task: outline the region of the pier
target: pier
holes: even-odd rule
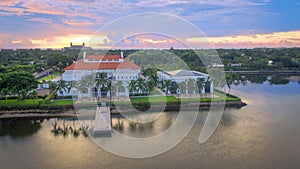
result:
[[[96,111],[95,118],[94,128],[93,133],[94,137],[100,137],[107,136],[111,136],[111,118],[110,107],[102,104],[101,106],[98,106]]]

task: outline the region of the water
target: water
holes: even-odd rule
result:
[[[235,82],[237,86],[233,85],[231,92],[241,97],[249,105],[241,109],[226,109],[219,127],[212,137],[205,143],[200,145],[197,141],[203,124],[203,119],[208,115],[206,111],[201,112],[194,127],[185,139],[178,146],[163,154],[155,157],[144,159],[131,159],[119,157],[103,150],[93,143],[85,134],[81,128],[89,128],[91,122],[87,121],[85,126],[80,125],[77,121],[70,119],[36,119],[0,121],[0,168],[123,168],[279,168],[300,168],[300,136],[299,132],[300,126],[300,93],[299,76],[242,76]],[[155,135],[168,128],[176,118],[176,113],[163,113],[159,121],[143,125],[133,125],[121,118],[113,117],[113,127],[128,135],[144,137]]]

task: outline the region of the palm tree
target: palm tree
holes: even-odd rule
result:
[[[137,81],[137,86],[139,93],[143,93],[145,90],[145,80],[141,78],[138,78]]]
[[[100,96],[102,93],[101,93],[103,86],[104,88],[107,83],[106,77],[106,73],[104,72],[100,72],[96,73],[96,86],[100,92]],[[99,93],[98,95],[98,101],[99,99]]]
[[[226,83],[228,87],[229,91],[230,94],[231,91],[231,86],[236,78],[236,74],[232,73],[228,73],[230,74],[226,74]]]
[[[123,88],[122,84],[123,86],[122,81],[116,81],[118,82],[114,85],[116,88],[118,93],[123,92],[124,86]]]
[[[61,95],[62,93],[62,99],[64,96],[64,92],[68,91],[67,90],[67,85],[66,81],[62,80],[60,80],[57,82],[57,86],[55,87],[57,87],[56,91],[58,91]]]
[[[205,79],[203,78],[198,78],[196,81],[196,83],[198,87],[198,92],[202,95],[203,94],[202,91],[204,89],[205,83]]]
[[[210,87],[211,89],[211,83],[215,83],[214,82],[214,79],[209,76],[208,77],[205,83],[205,91],[207,87],[208,88],[211,90]],[[212,95],[214,99],[214,90],[215,92],[214,88],[214,84],[213,84],[212,88],[213,86],[212,92],[213,90]]]
[[[148,94],[150,94],[151,91],[155,88],[157,84],[155,80],[151,78],[146,84],[148,90]]]
[[[51,81],[49,83],[49,89],[51,93],[56,92],[57,92],[57,84]]]
[[[188,92],[189,94],[193,94],[195,90],[195,80],[193,79],[188,79],[188,83],[187,81],[188,87]]]
[[[90,89],[90,90],[94,87],[95,83],[95,75],[93,74],[89,74],[91,75],[87,75],[83,78],[86,80],[88,89]],[[89,100],[89,102],[91,97],[90,96],[94,96],[90,94],[92,93],[89,93]]]
[[[186,90],[187,86],[185,81],[183,81],[178,84],[179,86],[180,94],[186,94]]]
[[[72,89],[78,89],[78,82],[76,80],[72,80],[72,81],[67,83],[67,89],[68,93],[70,93]]]
[[[83,97],[83,92],[84,94],[87,89],[87,81],[84,79],[83,79],[79,81],[78,86],[78,90],[81,94],[82,97],[81,98]]]
[[[164,87],[166,91],[166,95],[168,95],[170,87],[171,87],[171,82],[173,81],[169,80],[164,80],[163,83],[163,89]]]
[[[129,94],[134,94],[137,90],[137,81],[135,80],[131,80],[128,86]]]
[[[9,90],[6,88],[2,88],[2,92],[5,98],[6,101],[8,97],[7,97],[9,93]]]
[[[170,90],[171,94],[176,94],[177,90],[179,87],[177,83],[178,82],[172,81],[170,85]]]
[[[38,97],[38,92],[36,90],[32,90],[29,94],[28,96],[31,100],[32,98],[32,100],[34,103],[36,99],[37,101]]]
[[[110,80],[108,80],[105,85],[104,88],[105,92],[110,94],[110,103],[112,100],[112,81]]]

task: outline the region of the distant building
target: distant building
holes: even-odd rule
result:
[[[141,71],[141,67],[135,64],[123,56],[122,52],[118,55],[87,55],[84,51],[83,55],[83,59],[81,59],[76,62],[65,68],[65,72],[62,75],[62,79],[69,82],[73,80],[79,82],[84,76],[104,72],[107,74],[107,78],[116,81],[121,81],[124,91],[116,93],[117,96],[129,96],[129,91],[127,87],[131,80],[136,80],[139,78]],[[79,94],[85,97],[90,97],[93,95],[102,95],[109,96],[111,93],[104,93],[97,88],[95,83],[92,88],[87,88],[86,92]],[[65,95],[76,95],[81,92],[76,89],[72,89],[69,93],[62,93]]]
[[[40,72],[36,72],[33,74],[36,79],[42,78],[42,77],[50,75],[50,70],[52,69],[48,69]]]
[[[157,71],[158,81],[161,82],[165,80],[169,80],[174,81],[178,83],[182,82],[186,82],[186,84],[189,80],[190,79],[197,81],[198,78],[203,78],[205,83],[205,85],[203,89],[199,93],[203,94],[206,93],[213,93],[213,83],[209,81],[209,75],[207,74],[196,71],[185,70],[179,69],[180,70],[172,71]],[[181,93],[179,89],[177,92],[179,94]],[[186,91],[185,93],[187,93]]]
[[[273,65],[274,62],[271,60],[269,60],[267,65]]]
[[[82,45],[73,45],[72,41],[70,44],[70,47],[65,47],[64,46],[63,51],[70,50],[80,50],[84,49],[85,50],[91,50],[91,48],[90,47],[86,47],[84,42],[83,41]]]
[[[243,65],[240,63],[229,63],[228,66],[237,67],[241,67]]]
[[[225,66],[223,64],[213,63],[211,65],[212,68],[223,68]]]

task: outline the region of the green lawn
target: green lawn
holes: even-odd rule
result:
[[[177,102],[181,100],[179,99],[178,99],[171,95],[167,96],[149,96],[132,98],[131,101],[133,103],[140,103],[142,102],[149,103],[149,101],[153,103],[158,103],[173,102]],[[215,95],[218,97],[210,98],[183,98],[182,101],[188,101],[186,102],[197,101],[205,102],[216,101],[238,101],[241,99],[229,96],[226,97],[224,94],[218,91],[215,91]],[[0,107],[3,106],[25,105],[36,105],[39,103],[38,100],[26,99],[21,101],[17,100],[0,100]],[[61,106],[67,105],[71,105],[73,104],[73,100],[53,100],[49,105],[63,105]],[[117,102],[121,104],[127,104],[131,102],[127,101],[124,101],[122,102]],[[41,104],[45,104],[43,99],[41,103]],[[92,102],[91,102],[88,104],[97,104]],[[82,103],[84,105],[88,103]]]
[[[230,97],[232,96],[227,96],[224,94],[218,91],[215,91],[215,93],[216,97],[212,98],[207,98],[203,97],[197,98],[182,98],[182,101],[199,101],[203,102],[218,101],[239,101],[240,99],[241,98]],[[152,97],[150,98],[151,102],[165,102],[166,98],[168,102],[171,102],[180,101],[180,99],[178,99],[173,96],[169,95],[170,96],[158,96]],[[149,97],[145,96],[146,97],[141,97],[133,98],[130,100],[134,103],[141,102],[149,102]]]
[[[150,98],[147,96],[143,97],[139,97],[133,98],[130,100],[133,102],[149,102],[150,99],[152,103],[153,102],[165,102],[166,100],[169,101],[178,101],[178,99],[177,99],[173,96],[154,96]]]
[[[218,91],[216,91],[213,93],[217,96],[216,97],[210,98],[200,97],[202,98],[184,98],[181,100],[186,101],[198,101],[200,100],[202,102],[220,101],[240,101],[240,98],[237,98],[226,95]]]
[[[54,100],[49,104],[52,105],[72,105],[73,104],[73,100]]]
[[[28,105],[32,104],[30,105],[38,104],[38,100],[32,101],[34,100],[28,99],[26,99],[21,101],[17,100],[0,100],[0,106],[6,106],[21,105]]]
[[[43,77],[43,78],[38,79],[39,82],[42,82],[44,79],[45,81],[53,79],[60,75],[60,72],[54,72],[56,73],[52,73],[51,75]]]

